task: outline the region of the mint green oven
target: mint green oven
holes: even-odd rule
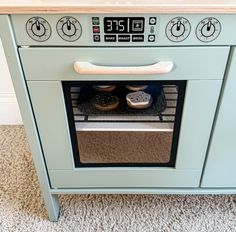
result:
[[[115,15],[111,14],[81,15],[44,14],[46,15],[20,15],[0,16],[1,35],[16,92],[21,109],[32,151],[33,156],[50,219],[54,221],[58,219],[59,205],[56,194],[86,193],[214,193],[219,191],[207,187],[219,186],[211,180],[218,181],[214,176],[214,162],[210,162],[214,149],[208,147],[211,137],[214,145],[217,141],[212,133],[222,86],[233,51],[230,46],[235,45],[236,37],[232,32],[235,15],[204,15],[145,14],[131,15],[123,14]],[[110,92],[119,104],[107,112],[96,106],[94,99],[99,93],[97,86],[109,86],[113,89]],[[127,96],[135,92],[130,86],[143,87],[142,91],[150,96],[148,106],[143,109],[130,107]],[[206,164],[208,148],[211,153]]]

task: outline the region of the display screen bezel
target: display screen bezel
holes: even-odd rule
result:
[[[145,18],[143,17],[104,17],[103,20],[104,33],[107,34],[143,34],[145,29]],[[140,24],[140,28],[136,26]]]

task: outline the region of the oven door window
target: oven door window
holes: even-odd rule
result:
[[[96,82],[71,82],[63,82],[63,88],[73,151],[75,167],[95,167],[106,166],[110,167],[121,166],[143,166],[174,167],[175,165],[184,99],[186,82],[184,81],[155,81],[143,82],[139,81],[131,82],[110,82],[106,81]]]

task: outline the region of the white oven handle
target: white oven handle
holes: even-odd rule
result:
[[[105,74],[112,75],[136,75],[155,74],[165,74],[170,72],[173,68],[173,62],[169,61],[161,61],[154,64],[142,66],[108,66],[96,65],[89,62],[82,62],[78,61],[74,63],[74,70],[79,74],[91,74],[89,75],[98,74],[102,74],[107,75]]]

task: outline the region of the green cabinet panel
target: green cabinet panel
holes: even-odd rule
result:
[[[138,187],[142,188],[159,187],[157,188],[166,187],[170,187],[174,188],[178,187],[182,188],[187,187],[198,187],[201,174],[201,170],[177,170],[174,168],[97,168],[91,169],[64,170],[49,170],[49,174],[51,182],[52,188],[87,188],[91,187],[96,188],[138,188]]]
[[[75,72],[73,66],[74,62],[78,61],[83,62],[90,62],[97,65],[120,66],[140,66],[153,64],[162,61],[170,61],[174,63],[174,67],[168,74],[156,75],[145,75],[145,80],[198,80],[223,79],[224,73],[229,51],[229,47],[222,47],[178,47],[146,48],[89,48],[47,48],[43,47],[37,48],[21,48],[19,49],[23,67],[27,80],[66,80],[78,81],[93,80],[142,80],[144,75],[81,75]]]
[[[201,187],[215,187],[229,188],[236,187],[236,64],[236,51],[234,47],[229,65],[229,69],[226,75],[225,84],[223,88],[221,101],[220,102],[217,116],[213,133],[212,139],[210,143],[209,152],[203,176],[202,181]]]

